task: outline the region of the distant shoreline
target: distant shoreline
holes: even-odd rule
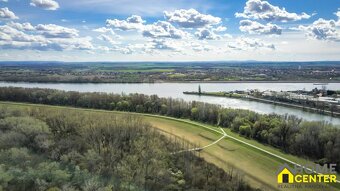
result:
[[[175,83],[340,83],[340,81],[191,81],[185,82],[187,81],[181,82],[183,81],[173,82]],[[165,83],[172,83],[173,81],[169,82],[162,82]]]
[[[92,81],[86,82],[78,82],[64,81],[66,82],[58,81],[0,81],[0,83],[48,83],[53,84],[57,83],[74,84],[153,84],[172,83],[200,83],[204,84],[215,83],[261,83],[309,83],[326,83],[330,84],[335,83],[340,83],[340,81],[165,81],[145,82],[90,82]]]

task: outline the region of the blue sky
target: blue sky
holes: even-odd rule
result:
[[[340,60],[340,4],[338,0],[330,0],[326,1],[318,0],[239,0],[235,1],[219,0],[147,0],[140,1],[132,0],[79,0],[75,1],[63,0],[0,0],[0,60],[43,60],[66,61],[184,61],[211,60],[254,60],[277,61],[332,60]]]

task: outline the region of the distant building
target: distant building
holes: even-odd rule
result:
[[[262,96],[272,96],[274,94],[270,91],[264,91],[262,94]]]

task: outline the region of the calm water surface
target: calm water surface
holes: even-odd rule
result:
[[[336,125],[340,125],[340,118],[336,118],[328,116],[302,111],[298,109],[290,108],[252,101],[229,98],[200,96],[192,95],[184,95],[182,91],[197,91],[199,83],[166,83],[144,84],[127,84],[123,83],[119,84],[96,84],[88,83],[84,84],[68,83],[22,83],[0,82],[0,87],[8,86],[19,87],[25,87],[30,88],[35,87],[56,89],[68,91],[91,92],[123,93],[140,93],[150,95],[156,94],[160,97],[166,97],[181,98],[187,101],[199,101],[216,104],[219,104],[225,107],[245,109],[267,114],[269,113],[286,114],[286,113],[295,115],[309,121],[318,120],[316,121],[324,120]],[[267,90],[283,91],[294,90],[302,90],[300,89],[310,90],[316,87],[321,89],[321,85],[313,85],[313,83],[202,83],[201,86],[202,91],[228,91],[237,90],[258,89],[262,91]],[[340,90],[340,83],[331,83],[327,85],[327,89]]]

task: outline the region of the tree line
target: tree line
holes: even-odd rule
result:
[[[290,115],[260,114],[246,110],[223,108],[217,105],[198,102],[186,102],[181,99],[165,98],[160,98],[156,95],[131,94],[127,95],[123,94],[91,93],[67,92],[58,90],[33,88],[33,89],[7,87],[5,88],[0,88],[0,100],[46,104],[110,110],[156,114],[180,118],[184,118],[230,129],[244,136],[278,148],[285,152],[310,159],[320,164],[336,163],[338,173],[340,170],[340,130],[336,127],[326,122],[309,121],[305,121],[295,116]]]
[[[201,190],[250,191],[255,190],[245,183],[241,177],[234,173],[225,171],[205,161],[194,153],[188,152],[177,154],[170,154],[175,151],[193,147],[194,146],[178,138],[162,134],[138,117],[83,111],[71,111],[66,109],[27,107],[12,107],[0,106],[0,190],[51,191],[75,191],[79,190],[90,191],[129,190],[134,191],[173,190]]]

